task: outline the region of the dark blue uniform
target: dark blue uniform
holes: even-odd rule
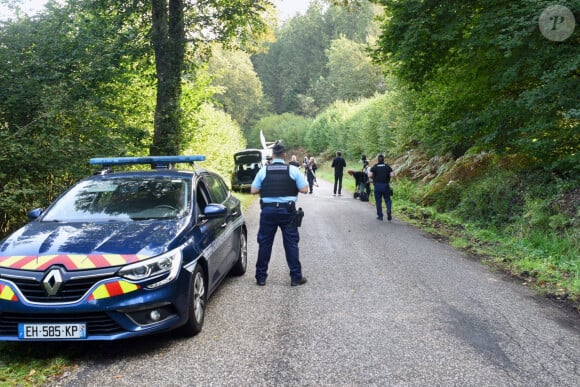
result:
[[[343,175],[343,170],[346,166],[346,160],[341,156],[341,152],[337,152],[335,157],[332,162],[331,167],[334,168],[334,179],[333,194],[337,194],[337,188],[338,190],[338,195],[341,195]]]
[[[299,190],[308,185],[303,176],[296,167],[287,165],[280,159],[274,159],[272,165],[262,168],[252,183],[252,187],[260,190],[261,202],[262,209],[260,219],[260,224],[257,239],[259,246],[255,277],[259,285],[264,285],[268,274],[268,268],[275,236],[277,229],[281,228],[286,258],[290,272],[291,281],[293,285],[298,283],[302,278],[301,264],[299,258],[299,235],[298,228],[294,221],[296,215],[295,204]]]
[[[392,220],[391,213],[391,209],[392,205],[391,198],[390,177],[393,171],[391,167],[384,163],[384,158],[379,157],[379,162],[370,169],[373,176],[374,190],[374,196],[376,204],[377,219],[383,220],[382,203],[383,197],[386,203],[388,220]]]

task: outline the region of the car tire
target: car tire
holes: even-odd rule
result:
[[[189,337],[195,336],[197,334],[202,330],[205,314],[205,310],[207,301],[207,282],[201,266],[197,265],[192,275],[189,299],[189,317],[187,322],[182,326],[178,328],[178,333],[184,336]]]
[[[244,275],[247,269],[247,240],[246,235],[242,229],[240,229],[239,248],[238,254],[238,258],[231,271],[231,275],[239,276]]]

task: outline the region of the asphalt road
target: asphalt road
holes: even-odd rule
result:
[[[63,386],[210,386],[580,386],[580,320],[579,316],[535,295],[525,286],[494,273],[466,255],[400,221],[396,214],[396,196],[393,222],[375,220],[374,206],[353,199],[349,192],[341,197],[332,197],[330,184],[322,182],[312,195],[301,194],[299,204],[306,213],[301,230],[301,259],[308,284],[291,288],[280,235],[276,239],[267,286],[259,287],[255,285],[254,268],[257,251],[256,236],[260,210],[256,204],[245,213],[249,229],[249,269],[245,276],[228,279],[210,300],[203,332],[191,339],[178,339],[168,334],[116,343],[94,344],[78,347],[78,367],[59,380],[48,384]]]

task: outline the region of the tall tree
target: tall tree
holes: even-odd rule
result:
[[[179,154],[182,135],[181,131],[179,106],[181,93],[181,77],[184,63],[185,49],[184,0],[152,0],[152,30],[151,39],[155,54],[155,60],[157,76],[157,95],[154,119],[154,134],[150,154],[154,155],[165,154]]]
[[[150,154],[178,154],[183,135],[180,123],[180,113],[181,79],[183,72],[187,43],[191,42],[192,54],[200,55],[209,43],[215,41],[227,44],[244,45],[259,34],[264,34],[267,29],[267,25],[262,17],[265,16],[266,6],[272,6],[271,2],[266,0],[232,0],[228,1],[216,0],[152,0],[152,40],[157,71],[157,102],[155,115],[153,143],[150,150]],[[117,4],[123,7],[124,0]]]

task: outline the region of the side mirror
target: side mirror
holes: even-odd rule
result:
[[[34,220],[38,218],[42,214],[43,210],[42,208],[36,208],[28,212],[28,217],[30,220]]]
[[[202,219],[212,219],[221,217],[225,217],[227,214],[227,207],[221,204],[211,203],[209,203],[209,204],[205,206],[202,217]]]

